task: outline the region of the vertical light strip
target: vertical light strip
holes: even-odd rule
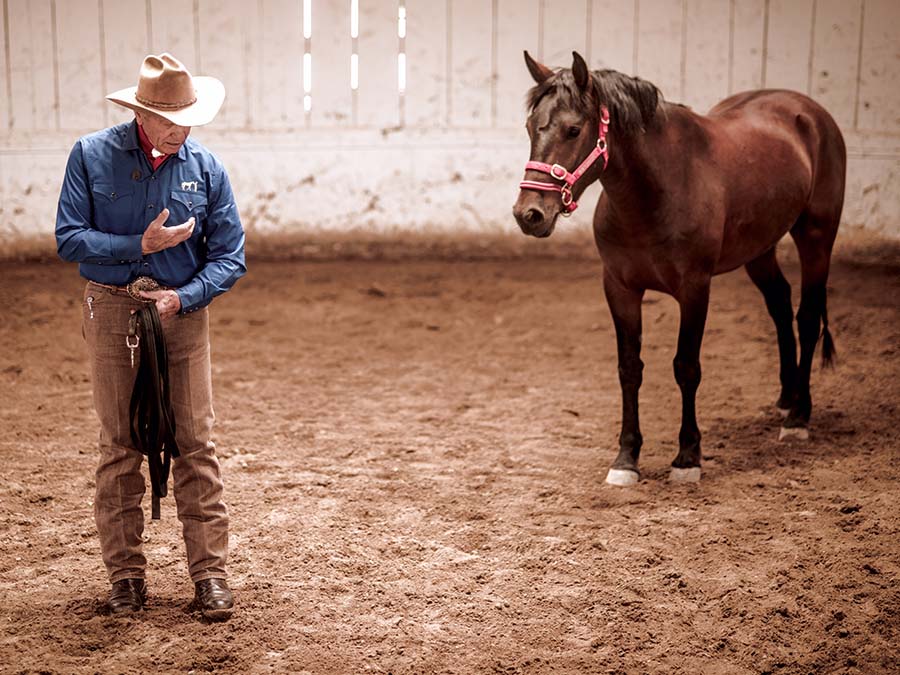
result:
[[[865,0],[860,3],[859,36],[857,58],[857,65],[855,95],[853,123],[853,130],[859,131],[859,114],[862,70],[864,30],[865,24]]]
[[[14,115],[12,91],[11,58],[10,60],[10,40],[8,0],[3,0],[3,19],[4,41],[5,61],[6,91],[8,115],[7,122],[7,128],[11,130],[14,124]]]
[[[304,93],[303,104],[307,125],[310,122],[309,117],[312,107],[312,58],[311,49],[312,27],[312,0],[303,0],[303,7],[302,11],[303,19],[304,52],[303,57],[303,87]]]
[[[762,45],[761,56],[761,71],[759,88],[765,88],[767,79],[768,44],[769,22],[770,0],[765,0],[764,7],[764,16]]]
[[[350,68],[351,106],[351,115],[352,123],[355,127],[359,122],[359,57],[359,0],[350,0],[350,29],[351,45]]]
[[[303,0],[303,32],[304,38],[308,40],[312,37],[312,0]]]
[[[51,0],[50,4],[51,22],[51,36],[53,53],[52,62],[54,85],[54,107],[55,129],[59,130],[61,127],[59,72],[59,60],[56,0]]]
[[[401,96],[405,93],[406,87],[406,54],[405,49],[406,27],[406,8],[402,1],[398,9],[398,39],[399,43],[398,66],[397,80],[398,84],[398,91]]]
[[[728,78],[727,92],[729,96],[733,94],[734,84],[733,80],[734,68],[734,52],[735,30],[735,0],[730,0],[729,17],[729,55]]]
[[[813,80],[814,79],[813,72],[815,53],[815,33],[817,17],[817,0],[813,0],[812,7],[811,25],[810,32],[810,44],[808,58],[808,68],[807,95],[812,96]]]
[[[107,69],[106,46],[104,4],[103,0],[98,0],[99,42],[98,46],[100,62],[100,77],[101,95],[97,100],[102,100],[108,90],[107,87]],[[104,126],[109,126],[109,110],[110,106],[104,105],[103,112]]]

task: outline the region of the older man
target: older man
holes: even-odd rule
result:
[[[142,610],[146,599],[145,558],[142,552],[144,478],[141,473],[142,456],[132,442],[129,405],[135,383],[134,338],[128,335],[130,316],[145,303],[155,302],[168,350],[169,389],[179,456],[173,461],[174,493],[186,548],[190,576],[195,585],[195,603],[208,619],[228,619],[235,604],[226,580],[228,520],[219,465],[210,437],[213,421],[207,305],[245,273],[243,231],[228,176],[220,161],[197,141],[188,138],[191,128],[212,122],[224,99],[224,86],[212,77],[193,77],[178,60],[166,53],[144,58],[137,85],[108,95],[107,99],[134,110],[135,120],[79,138],[71,152],[59,200],[56,229],[59,256],[79,265],[80,274],[87,279],[83,305],[83,330],[89,354],[95,407],[100,421],[100,460],[96,475],[95,516],[103,558],[112,585],[108,606],[114,615]]]

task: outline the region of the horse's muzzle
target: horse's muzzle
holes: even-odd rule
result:
[[[513,215],[524,234],[541,238],[549,236],[553,231],[557,214],[553,214],[549,219],[541,207],[540,200],[524,199],[520,196],[513,208]]]

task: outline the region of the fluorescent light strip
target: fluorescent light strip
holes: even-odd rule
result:
[[[406,38],[406,10],[405,6],[400,6],[398,9],[398,38]]]
[[[350,19],[350,32],[351,38],[357,38],[359,33],[359,15],[358,0],[351,0]]]
[[[359,71],[358,54],[355,53],[351,54],[350,69],[351,70],[350,77],[351,90],[358,90],[359,82]]]
[[[305,39],[310,39],[312,32],[312,0],[303,0],[303,34]]]

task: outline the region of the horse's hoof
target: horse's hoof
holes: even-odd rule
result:
[[[605,481],[608,484],[618,486],[628,486],[633,485],[639,482],[640,476],[638,472],[634,470],[624,469],[620,469],[610,468]]]
[[[673,482],[695,483],[700,481],[701,477],[701,467],[691,467],[687,468],[671,467],[669,476],[669,480]]]
[[[785,418],[789,415],[790,411],[790,408],[783,408],[775,406],[780,417]]]
[[[809,436],[808,429],[804,427],[781,427],[779,434],[779,441],[782,441],[786,439],[808,440]]]

